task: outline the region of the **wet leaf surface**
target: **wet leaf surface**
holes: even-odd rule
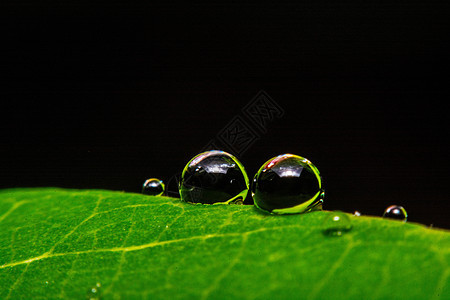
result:
[[[34,189],[12,189],[0,191],[0,299],[33,298],[86,298],[89,293],[104,299],[122,298],[175,299],[440,299],[450,299],[450,232],[443,230],[429,229],[422,225],[371,217],[355,217],[350,215],[353,229],[338,237],[330,237],[322,233],[322,222],[331,213],[326,211],[297,215],[274,216],[261,213],[252,206],[232,205],[191,205],[174,198],[160,197],[101,190],[70,190],[50,188]]]

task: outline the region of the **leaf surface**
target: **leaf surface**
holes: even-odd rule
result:
[[[149,196],[101,190],[70,190],[51,188],[39,189],[12,189],[0,191],[0,299],[33,298],[83,298],[94,295],[107,299],[132,299],[136,298],[161,299],[429,299],[450,299],[449,273],[450,247],[449,231],[432,229],[419,225],[372,217],[351,217],[354,229],[340,237],[330,237],[322,233],[322,223],[329,212],[325,211],[298,215],[273,216],[261,213],[252,206],[226,205],[191,205],[174,198]]]

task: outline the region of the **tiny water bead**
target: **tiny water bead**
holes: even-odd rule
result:
[[[283,154],[268,160],[259,170],[255,176],[252,183],[252,195],[255,205],[260,209],[267,212],[277,214],[285,214],[302,213],[317,210],[321,210],[323,201],[325,195],[320,174],[317,168],[307,159],[297,155],[289,154]]]
[[[383,218],[387,218],[399,220],[406,222],[407,218],[407,213],[405,209],[401,206],[393,205],[387,208],[383,214]]]
[[[182,201],[193,203],[212,204],[221,203],[230,204],[232,203],[241,204],[248,193],[249,187],[249,180],[246,172],[242,164],[232,155],[226,152],[218,150],[211,150],[199,154],[190,160],[183,170],[179,187],[180,196]]]
[[[347,214],[337,211],[335,211],[325,217],[325,218],[322,225],[322,231],[325,235],[330,236],[341,236],[346,232],[350,231],[352,228],[351,220]]]
[[[142,188],[142,193],[148,195],[155,196],[159,196],[163,194],[165,189],[165,185],[164,185],[163,181],[156,178],[150,178],[145,181]]]
[[[91,300],[96,300],[101,299],[101,284],[98,282],[92,287],[88,289],[86,299]]]
[[[358,217],[362,215],[361,214],[359,211],[355,211],[353,214],[353,216],[354,216]]]

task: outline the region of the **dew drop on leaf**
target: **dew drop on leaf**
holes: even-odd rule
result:
[[[255,205],[260,209],[267,212],[277,214],[285,214],[302,213],[317,210],[321,210],[323,201],[325,194],[322,184],[321,177],[317,168],[307,159],[297,155],[289,154],[283,154],[269,160],[263,164],[255,176],[252,183],[252,195]]]
[[[156,178],[150,178],[145,181],[142,187],[142,193],[148,195],[155,196],[159,196],[163,194],[165,190],[165,186],[162,180],[160,180]]]
[[[401,206],[393,205],[387,208],[383,214],[383,218],[387,218],[399,220],[406,222],[407,218],[407,213],[405,209]]]
[[[346,232],[350,231],[352,228],[352,226],[350,218],[344,213],[336,211],[326,216],[323,222],[322,227],[322,231],[325,235],[330,236],[341,236]]]
[[[220,203],[234,204],[244,200],[248,193],[249,187],[249,182],[247,174],[242,164],[232,155],[223,151],[215,150],[211,150],[199,154],[190,160],[183,170],[179,188],[181,200],[186,202],[193,203],[211,204]]]
[[[87,295],[86,299],[91,300],[96,300],[101,299],[101,285],[100,283],[96,283],[93,287],[89,288],[88,292],[87,290]]]
[[[230,204],[243,205],[244,201],[244,199],[239,198],[237,199],[236,199],[230,202]]]
[[[353,214],[353,216],[354,216],[358,217],[362,215],[361,214],[359,211],[355,211]]]

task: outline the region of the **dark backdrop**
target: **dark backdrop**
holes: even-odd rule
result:
[[[189,159],[199,152],[238,116],[243,117],[242,109],[262,90],[285,111],[283,115],[270,121],[251,146],[238,155],[251,177],[265,160],[282,153],[295,153],[309,158],[321,171],[327,191],[325,209],[358,210],[363,214],[380,215],[389,204],[401,204],[408,210],[410,220],[450,229],[448,192],[449,156],[446,102],[448,98],[449,39],[446,30],[448,4],[425,2],[362,4],[345,2],[325,4],[292,3],[265,5],[234,2],[205,3],[189,6],[109,3],[35,5],[29,2],[2,4],[0,23],[2,30],[1,63],[0,188],[48,186],[75,188],[97,188],[139,192],[142,182],[148,177],[158,177],[166,181],[182,169]]]

